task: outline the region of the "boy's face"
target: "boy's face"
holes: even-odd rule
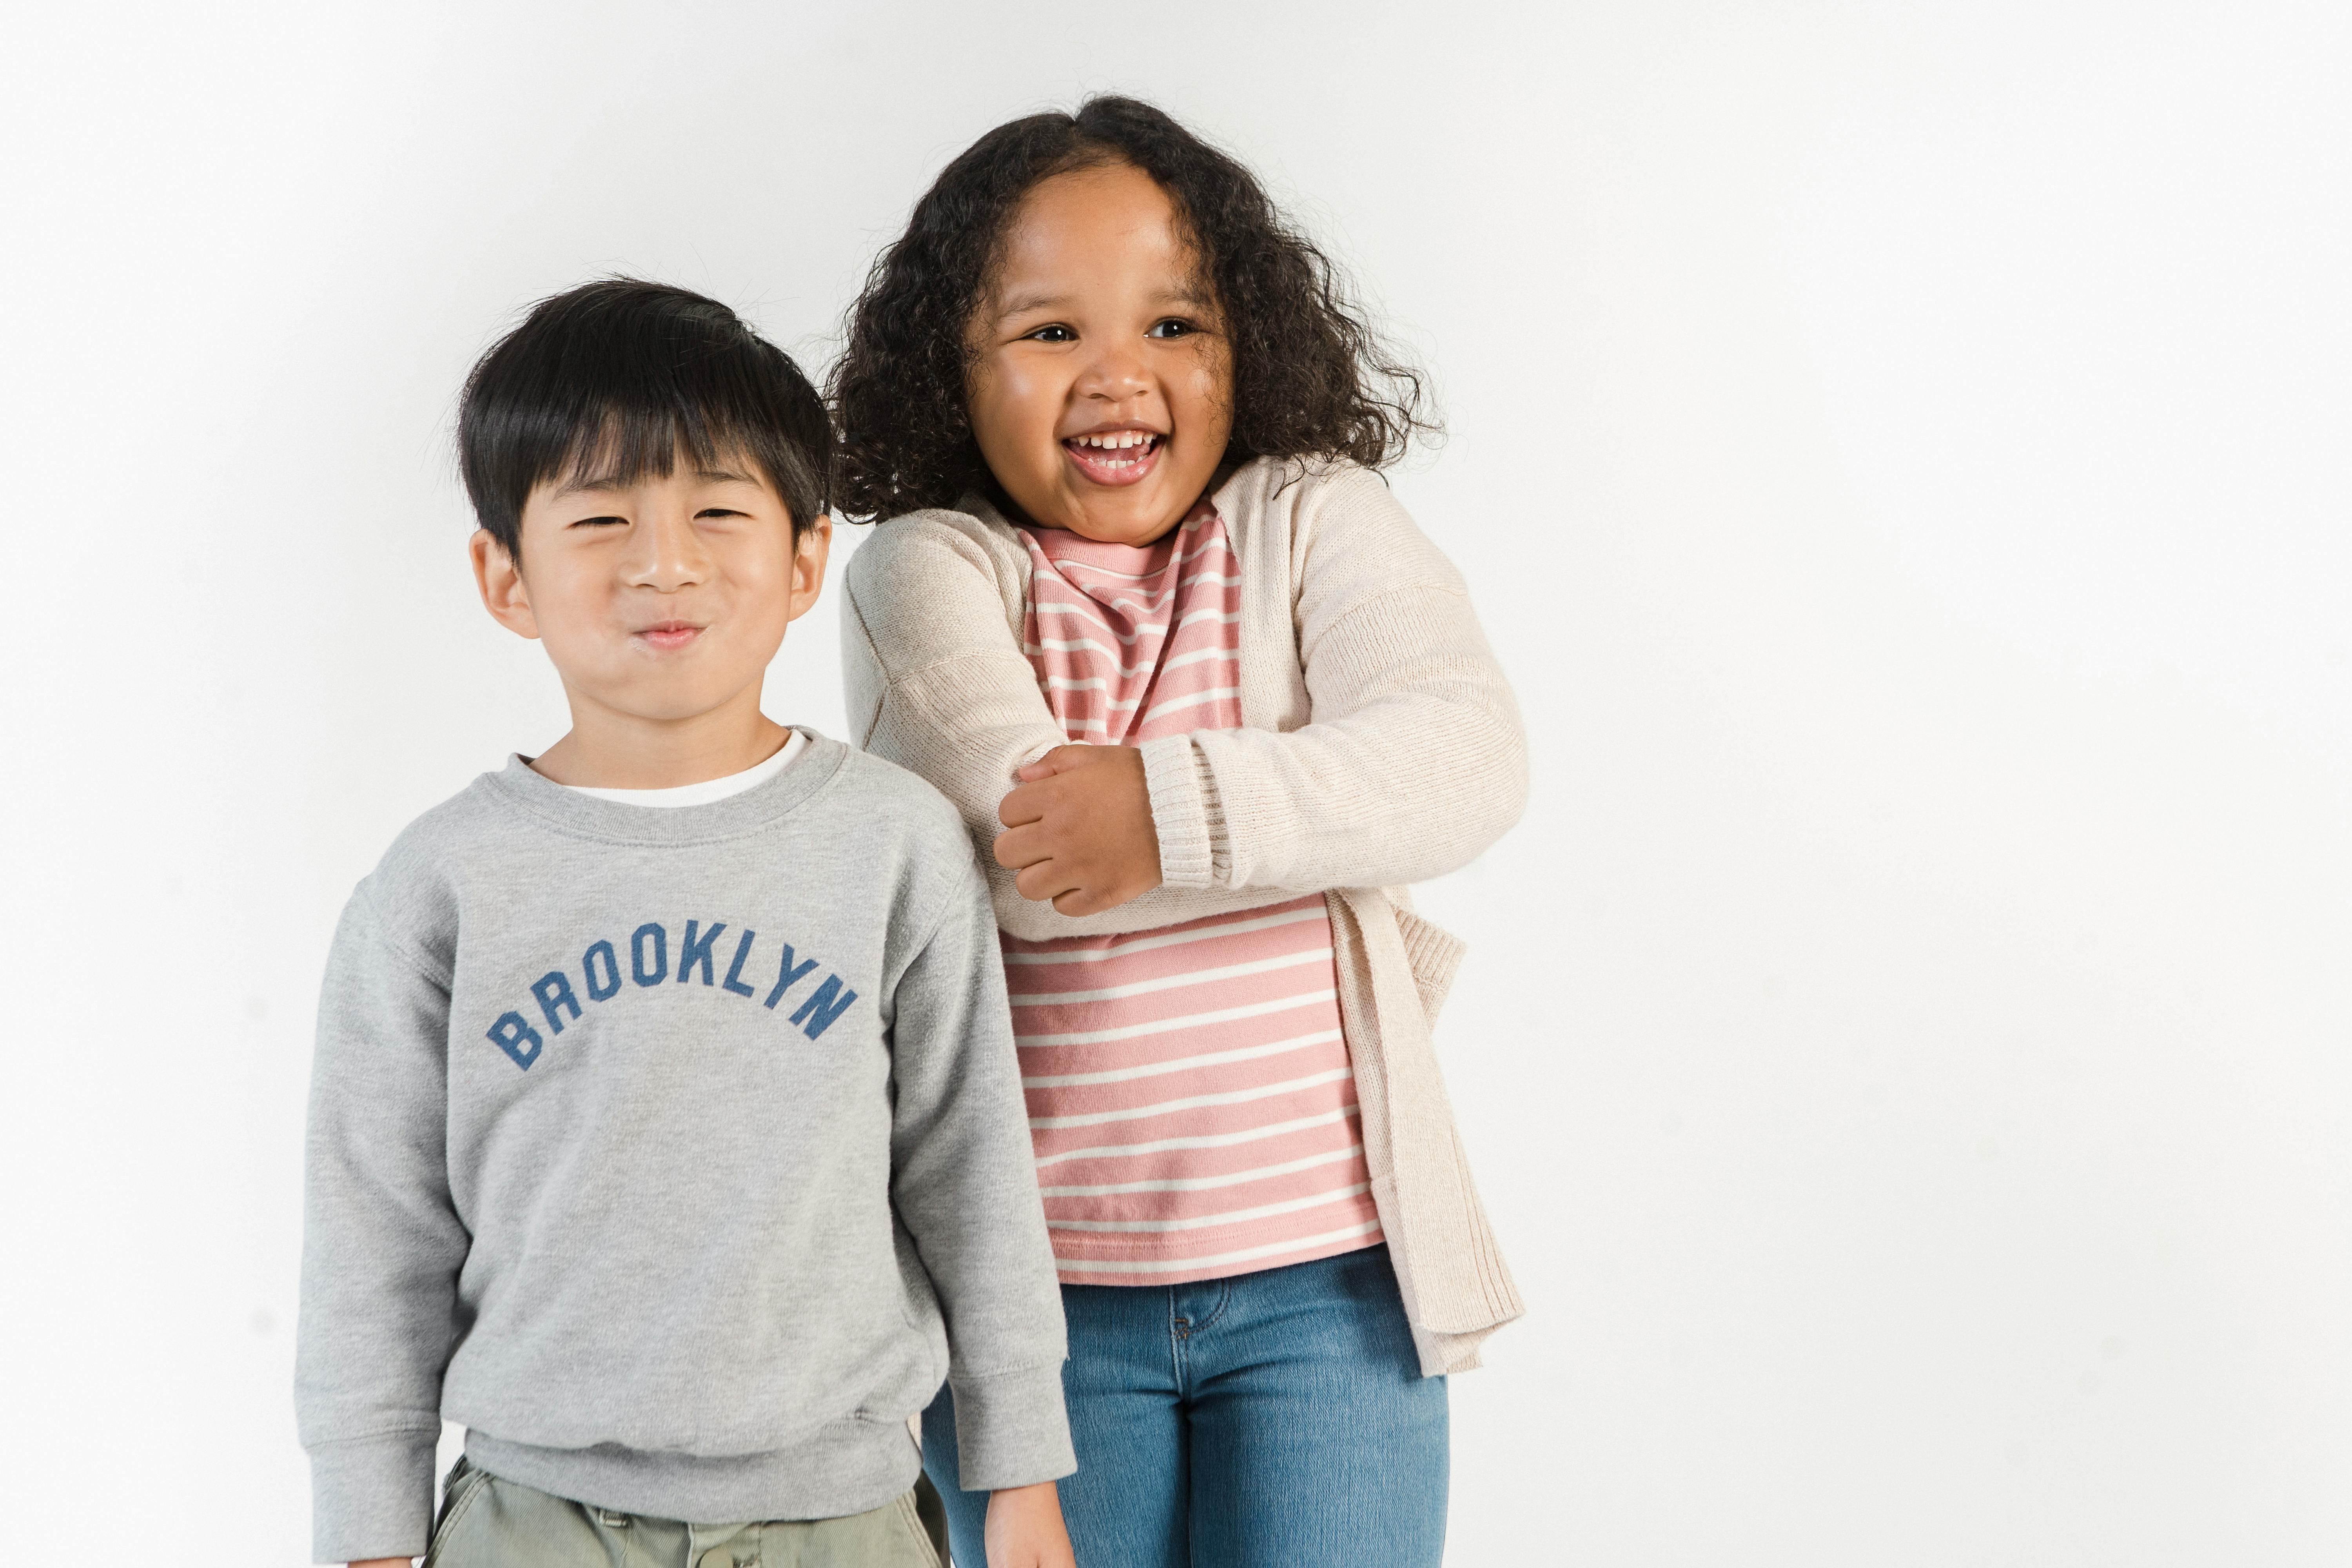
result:
[[[1170,196],[1148,175],[1129,164],[1118,163],[1045,179],[1024,198],[1008,230],[1002,257],[970,329],[975,358],[966,384],[972,428],[983,459],[1011,499],[1035,522],[1100,541],[1141,545],[1179,524],[1208,485],[1223,457],[1232,425],[1232,362],[1221,319]]]
[[[789,624],[814,603],[821,588],[831,533],[831,520],[819,516],[795,541],[789,510],[755,463],[730,457],[703,470],[682,450],[669,476],[616,484],[589,477],[542,482],[522,509],[520,568],[487,532],[477,532],[471,551],[485,605],[508,628],[542,642],[577,710],[583,701],[618,715],[656,721],[691,719],[756,693]]]

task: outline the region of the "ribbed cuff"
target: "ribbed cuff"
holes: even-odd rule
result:
[[[1140,745],[1155,831],[1159,841],[1161,882],[1170,887],[1203,888],[1213,885],[1212,844],[1204,795],[1198,773],[1199,763],[1190,735],[1174,734],[1149,741]]]
[[[423,1555],[429,1543],[434,1499],[434,1467],[438,1434],[400,1434],[350,1442],[322,1443],[310,1449],[313,1499],[313,1562],[338,1563],[374,1558]]]
[[[965,1491],[992,1491],[1061,1479],[1076,1472],[1076,1466],[1065,1408],[1060,1363],[1055,1363],[982,1378],[951,1378],[960,1463],[960,1485]]]

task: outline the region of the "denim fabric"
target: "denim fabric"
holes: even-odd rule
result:
[[[1442,1559],[1449,1479],[1446,1382],[1423,1376],[1385,1247],[1375,1247],[1300,1265],[1170,1287],[1063,1286],[1071,1354],[1063,1380],[1079,1468],[1059,1489],[1079,1568],[1433,1568]],[[985,1493],[960,1491],[951,1395],[944,1390],[924,1415],[925,1466],[945,1499],[958,1568],[982,1568]]]

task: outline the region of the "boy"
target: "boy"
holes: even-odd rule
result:
[[[761,678],[786,628],[819,595],[832,526],[822,512],[830,440],[824,408],[795,366],[721,306],[683,290],[614,279],[548,300],[475,367],[458,422],[463,472],[480,523],[471,552],[484,605],[508,628],[541,641],[566,689],[572,728],[534,760],[517,757],[411,825],[351,899],[323,987],[310,1114],[297,1406],[313,1471],[317,1560],[401,1563],[428,1547],[435,1444],[445,1415],[468,1429],[432,1540],[437,1567],[646,1563],[688,1568],[938,1563],[911,1491],[920,1466],[907,1418],[954,1384],[968,1489],[992,1489],[991,1564],[1069,1564],[1053,1481],[1075,1469],[1061,1401],[1063,1332],[986,891],[954,809],[909,773],[761,715]]]

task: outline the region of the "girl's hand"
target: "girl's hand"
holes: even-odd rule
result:
[[[1116,908],[1160,885],[1159,849],[1140,751],[1123,745],[1068,745],[1055,748],[1016,774],[1023,782],[1003,799],[998,815],[1008,829],[993,842],[996,861],[1017,873],[1014,883],[1024,898],[1050,903],[1064,915],[1080,916]]]
[[[1048,1482],[992,1492],[985,1515],[984,1540],[987,1568],[1075,1568],[1075,1560],[1059,1506],[1055,1483]]]

